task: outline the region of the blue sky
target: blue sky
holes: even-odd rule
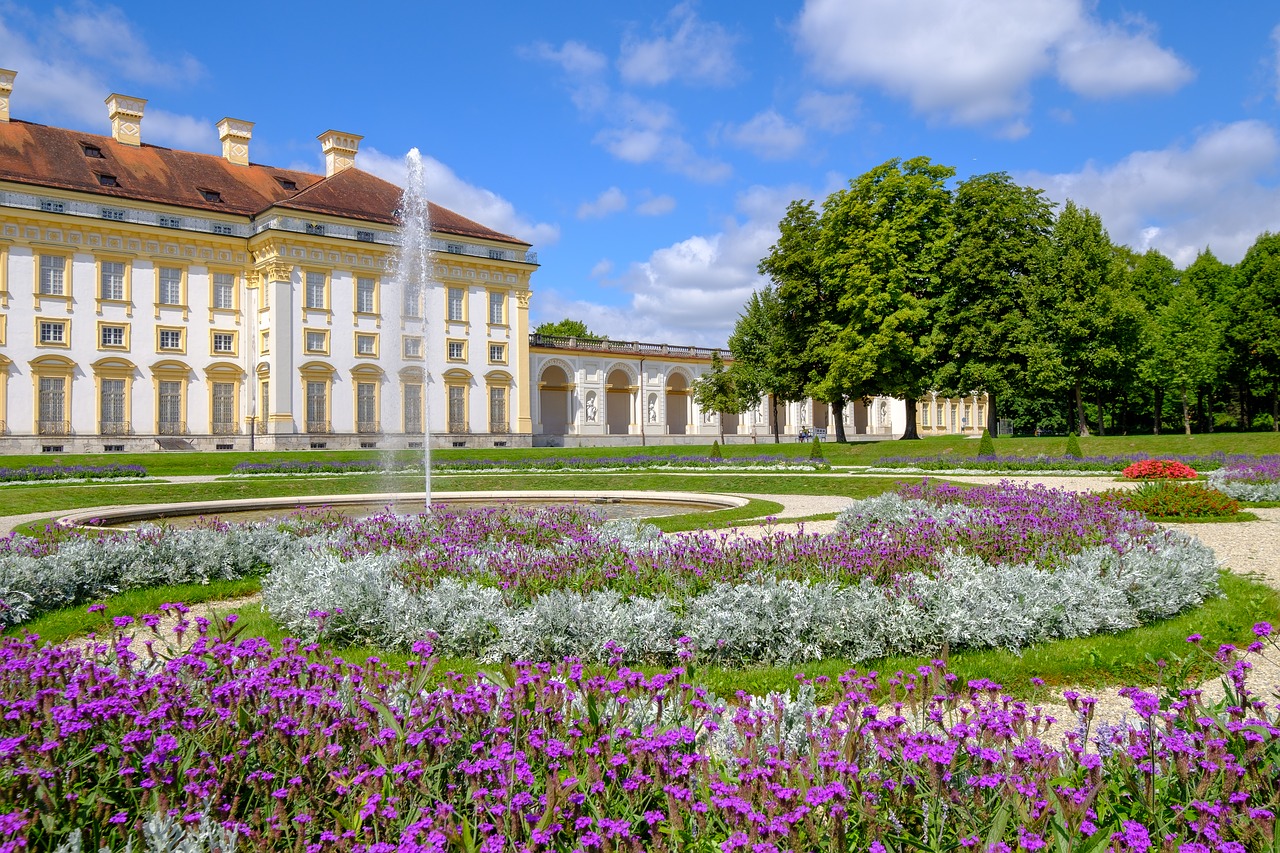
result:
[[[534,321],[572,316],[615,338],[722,345],[757,278],[755,270],[790,199],[823,197],[885,159],[923,155],[956,168],[959,177],[996,170],[1098,211],[1114,239],[1140,249],[1156,246],[1184,266],[1205,246],[1234,263],[1262,230],[1280,231],[1280,7],[1273,2],[1079,2],[1064,0],[818,0],[782,2],[329,3],[262,3],[218,17],[209,4],[0,2],[0,66],[19,71],[11,106],[15,118],[107,133],[105,98],[111,91],[150,99],[142,128],[145,142],[218,153],[215,123],[225,115],[256,122],[250,157],[256,162],[323,171],[317,135],[330,128],[363,134],[359,166],[399,181],[404,153],[416,145],[428,159],[428,193],[439,203],[533,243],[543,265],[534,278]]]

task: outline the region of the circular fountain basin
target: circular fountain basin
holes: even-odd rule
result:
[[[58,525],[88,528],[120,528],[160,522],[177,527],[193,526],[200,518],[216,518],[230,522],[247,522],[282,516],[301,509],[326,509],[342,515],[361,517],[391,509],[404,514],[423,511],[422,493],[374,494],[298,496],[104,507],[81,510],[58,519]],[[614,490],[610,491],[514,491],[492,492],[433,492],[433,504],[453,510],[502,506],[537,507],[580,505],[596,508],[607,518],[647,518],[746,506],[748,499],[732,495]]]

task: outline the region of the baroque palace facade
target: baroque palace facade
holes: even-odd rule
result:
[[[688,442],[761,440],[773,432],[767,405],[738,417],[699,411],[689,389],[709,367],[712,350],[668,345],[552,338],[529,334],[530,279],[539,264],[530,244],[430,204],[433,279],[419,291],[401,289],[394,280],[400,188],[354,167],[359,135],[330,130],[319,136],[325,175],[254,164],[249,157],[253,123],[227,118],[216,124],[222,156],[172,150],[143,142],[144,100],[115,94],[106,99],[110,136],[57,128],[11,119],[8,109],[17,74],[0,68],[0,453],[171,449],[226,450],[420,446],[427,425],[433,446],[462,447]],[[846,430],[851,436],[900,434],[906,409],[903,402],[879,398],[846,407]],[[981,399],[919,402],[921,432],[971,432],[982,422]],[[782,434],[825,433],[831,424],[828,407],[808,401],[781,407]]]

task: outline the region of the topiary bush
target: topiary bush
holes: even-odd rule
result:
[[[825,463],[825,458],[819,438],[815,436],[812,441],[810,452],[808,457],[811,461]]]
[[[988,430],[984,429],[982,433],[977,455],[980,457],[994,457],[996,453],[993,440]]]
[[[708,455],[710,459],[718,460],[723,459],[723,457],[718,440],[714,440]]]
[[[1073,432],[1068,434],[1067,442],[1064,456],[1072,458],[1080,458],[1083,456],[1078,437],[1076,433]]]

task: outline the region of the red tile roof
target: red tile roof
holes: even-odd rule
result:
[[[0,180],[130,200],[150,202],[242,216],[255,216],[273,207],[395,225],[401,188],[359,169],[350,168],[329,177],[257,164],[238,166],[218,156],[177,150],[146,144],[137,147],[119,143],[110,137],[15,120],[0,123]],[[432,231],[527,246],[526,242],[488,228],[439,205],[430,204]],[[102,158],[85,156],[85,145],[100,150]],[[220,201],[207,201],[203,191],[218,193]],[[115,186],[103,185],[101,175],[114,177]],[[281,181],[294,183],[295,189],[285,189]]]

